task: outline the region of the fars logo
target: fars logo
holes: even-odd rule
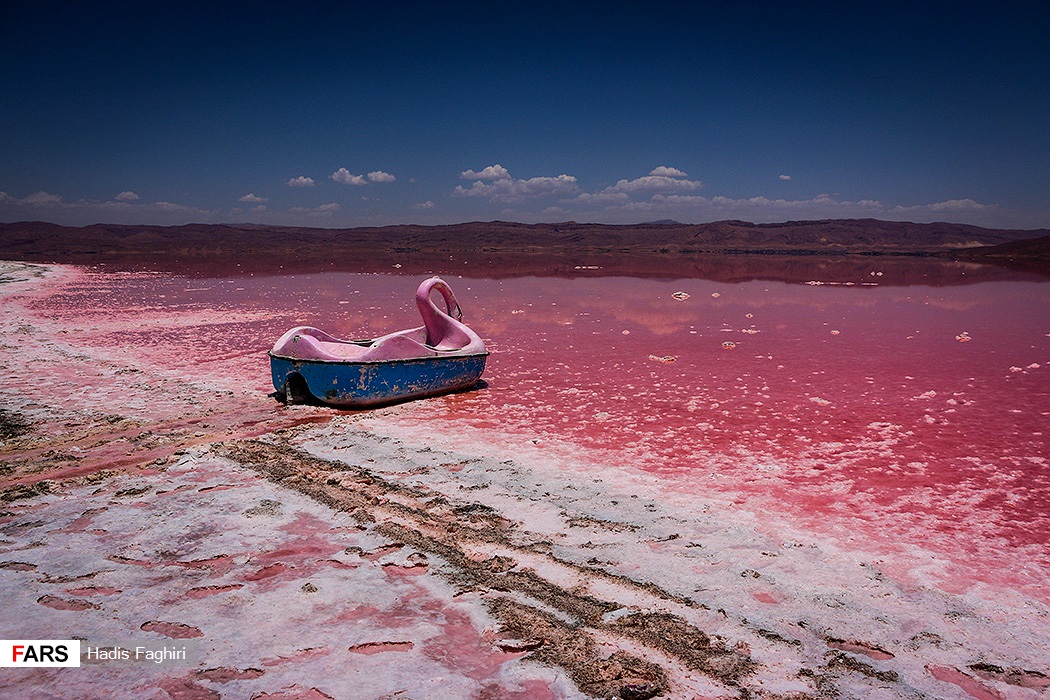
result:
[[[0,667],[80,667],[80,640],[0,640]]]

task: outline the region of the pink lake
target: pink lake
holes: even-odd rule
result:
[[[468,278],[437,269],[456,291],[467,322],[485,338],[492,352],[482,386],[476,391],[414,403],[409,420],[443,427],[467,425],[502,437],[574,444],[596,462],[627,464],[653,474],[668,491],[701,493],[734,506],[791,520],[798,527],[888,556],[918,547],[946,556],[956,568],[941,577],[940,586],[961,590],[975,582],[1012,585],[1050,601],[1050,439],[1050,279],[1003,272],[976,278],[959,266],[958,284],[923,285],[923,274],[902,277],[900,260],[890,281],[875,258],[847,279],[826,277],[815,262],[809,283],[611,276],[586,268],[576,276],[488,278],[476,271]],[[85,330],[78,342],[128,348],[149,364],[194,375],[221,376],[271,402],[266,349],[293,325],[314,325],[337,336],[363,338],[418,324],[412,294],[424,275],[333,272],[215,277],[112,271],[91,276],[46,300],[49,314]],[[92,318],[126,316],[127,329],[92,332]]]

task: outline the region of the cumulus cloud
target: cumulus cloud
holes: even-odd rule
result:
[[[790,175],[784,174],[782,174],[778,176],[779,179],[783,181],[789,181],[792,179]]]
[[[194,208],[174,203],[163,201],[159,201],[145,206],[161,212],[172,213],[186,213],[195,211]]]
[[[257,196],[252,193],[248,193],[237,200],[241,202],[252,203],[261,203],[269,200],[266,198]]]
[[[288,180],[287,185],[290,187],[312,187],[315,183],[313,179],[305,176],[298,176]]]
[[[331,216],[342,208],[333,201],[333,203],[316,207],[293,207],[287,211],[291,214],[302,214],[314,217],[324,217]]]
[[[957,199],[931,204],[930,208],[936,210],[951,210],[955,209],[978,210],[984,209],[989,206],[981,204],[972,199],[967,198],[965,199]]]
[[[479,172],[468,169],[460,174],[461,179],[488,180],[494,180],[511,179],[511,176],[507,169],[498,164],[488,166]]]
[[[877,200],[838,200],[827,194],[820,194],[813,198],[801,200],[772,199],[762,196],[747,198],[733,198],[722,196],[715,196],[710,198],[690,196],[668,195],[656,195],[652,198],[654,202],[673,204],[708,205],[722,209],[782,209],[787,210],[813,208],[819,207],[829,209],[847,209],[869,213],[884,208],[883,204]]]
[[[20,199],[0,191],[0,207],[8,211],[17,212],[17,216],[30,216],[44,218],[49,221],[69,225],[81,225],[101,220],[111,223],[183,223],[212,220],[217,212],[165,201],[148,203],[125,197],[106,200],[82,199],[67,202],[61,196],[43,191],[38,191]]]
[[[329,216],[334,213],[340,211],[341,207],[338,203],[327,203],[314,208],[298,207],[294,207],[288,210],[290,213],[299,214],[307,214],[313,216]]]
[[[360,186],[361,185],[366,185],[367,181],[364,176],[351,174],[345,167],[341,167],[330,175],[330,178],[334,181],[343,184]]]
[[[126,202],[135,201],[140,199],[139,195],[132,191],[123,191],[115,196],[114,199],[118,201]]]
[[[745,198],[733,198],[719,195],[710,197],[690,194],[656,193],[646,200],[634,200],[628,199],[606,206],[606,211],[650,215],[682,216],[692,214],[700,216],[729,216],[754,220],[771,221],[780,218],[827,218],[857,216],[871,216],[887,212],[888,208],[877,200],[839,200],[825,193],[812,198],[799,200],[776,199],[760,196]],[[601,192],[589,200],[583,195],[576,200],[590,203],[600,203]]]
[[[676,177],[686,177],[688,174],[676,168],[665,166],[659,166],[650,171],[649,175],[653,176]]]
[[[376,183],[385,183],[394,182],[396,179],[394,175],[386,172],[376,170],[378,171],[369,172],[367,176],[369,181]]]
[[[898,206],[893,210],[902,212],[922,210],[935,211],[977,211],[989,208],[989,205],[984,205],[979,203],[972,199],[967,198],[965,199],[956,199],[924,205],[908,206]]]
[[[964,198],[907,206],[897,205],[876,199],[851,199],[832,194],[824,193],[808,198],[792,199],[761,196],[748,197],[710,196],[688,193],[657,193],[643,199],[636,195],[619,201],[606,201],[599,195],[581,195],[572,201],[585,205],[594,205],[601,208],[604,217],[611,220],[634,221],[645,219],[671,218],[679,220],[702,220],[739,219],[762,222],[848,218],[877,218],[887,220],[932,221],[942,220],[994,227],[1031,227],[1045,224],[1030,213],[1004,210],[994,205],[984,204],[972,199]]]
[[[43,191],[39,191],[22,199],[21,203],[32,206],[43,206],[60,204],[62,200],[61,196],[52,194]]]
[[[590,205],[605,205],[625,203],[630,200],[630,195],[625,192],[614,192],[604,191],[597,193],[581,193],[574,198],[574,202]]]
[[[436,206],[433,201],[428,200],[426,201],[417,203],[413,205],[413,208],[418,209],[432,209]]]
[[[578,192],[577,179],[573,176],[562,174],[555,177],[537,177],[526,179],[514,179],[508,175],[487,183],[477,180],[468,188],[457,186],[453,192],[454,196],[485,197],[494,202],[507,203],[514,203],[534,198],[559,196],[566,197],[573,196]],[[499,168],[505,173],[505,169]]]
[[[703,187],[703,183],[699,181],[684,179],[680,176],[654,175],[649,175],[630,180],[622,179],[612,186],[606,188],[603,192],[641,193],[658,192],[676,192],[697,190]]]

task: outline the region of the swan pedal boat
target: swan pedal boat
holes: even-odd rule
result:
[[[303,326],[293,328],[280,337],[269,353],[273,386],[278,400],[291,404],[304,403],[314,400],[337,407],[366,407],[469,389],[479,382],[488,354],[481,338],[461,321],[462,312],[450,287],[441,278],[433,277],[422,282],[416,291],[416,302],[424,325],[368,340],[341,340],[313,327]],[[432,291],[439,292],[446,308],[442,311],[431,298]]]

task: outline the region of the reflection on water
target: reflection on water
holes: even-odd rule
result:
[[[105,269],[150,271],[201,279],[304,275],[332,272],[352,272],[428,276],[435,273],[481,279],[504,279],[522,277],[566,278],[593,277],[629,277],[647,279],[699,279],[732,283],[760,280],[800,283],[812,281],[854,285],[876,282],[882,286],[952,286],[1017,279],[1050,282],[1045,274],[1016,272],[996,266],[954,261],[932,256],[854,255],[781,255],[756,252],[749,254],[652,254],[581,252],[573,256],[490,251],[473,253],[393,252],[371,251],[352,260],[333,256],[299,255],[278,258],[256,255],[232,260],[222,256],[178,257],[127,256],[103,259],[92,257],[79,262]]]
[[[891,286],[876,259],[844,278],[842,268],[829,276],[815,264],[789,282],[756,280],[734,283],[698,277],[674,279],[607,276],[588,268],[575,277],[462,278],[446,273],[464,310],[464,320],[482,335],[493,352],[486,371],[487,389],[414,404],[415,421],[455,421],[528,440],[566,440],[590,449],[595,458],[631,464],[660,476],[670,488],[714,494],[751,511],[784,513],[806,527],[895,546],[920,544],[994,567],[1000,552],[1021,553],[1044,571],[1050,563],[1050,289],[1038,279],[995,270],[992,280],[955,286],[908,285],[907,261],[894,261]],[[121,342],[131,341],[149,361],[206,375],[223,376],[269,392],[265,349],[291,325],[311,324],[342,337],[367,337],[418,324],[412,296],[421,276],[321,271],[309,274],[195,278],[132,274],[101,276],[55,301],[55,313],[83,313],[84,306],[120,309],[130,321]],[[920,260],[912,272],[921,281],[930,271]]]

